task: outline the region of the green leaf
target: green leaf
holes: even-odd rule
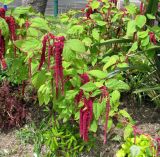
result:
[[[91,46],[92,42],[91,38],[87,37],[85,37],[82,42],[85,43],[86,46]]]
[[[147,37],[142,39],[141,41],[141,45],[144,47],[148,45],[150,40],[149,41],[149,36],[147,36]]]
[[[90,73],[90,75],[100,79],[106,78],[107,76],[106,72],[104,72],[100,70],[92,70],[88,72],[89,75]]]
[[[134,33],[135,31],[136,33],[136,24],[134,20],[132,20],[128,22],[127,27],[127,37],[132,37]]]
[[[133,15],[134,14],[137,12],[137,6],[133,3],[129,4],[131,5],[126,6],[126,8],[129,14]]]
[[[111,100],[114,105],[117,101],[118,103],[120,99],[120,92],[117,90],[116,90],[112,92],[111,95]]]
[[[115,64],[119,58],[118,56],[114,55],[110,57],[105,65],[104,64],[103,71],[104,71],[110,67],[111,66]]]
[[[70,91],[66,91],[66,99],[71,100],[75,98],[75,97],[78,93],[78,91],[76,90],[68,90]]]
[[[76,53],[70,49],[70,48],[66,43],[64,46],[63,53],[62,54],[65,60],[66,61],[70,62],[72,60],[76,58]]]
[[[95,29],[92,30],[92,35],[95,40],[99,41],[100,39],[100,37],[99,30],[95,28]]]
[[[39,71],[41,72],[35,74],[32,78],[32,82],[33,84],[37,89],[41,87],[40,86],[44,84],[47,79],[47,76],[44,74],[47,72],[43,71]]]
[[[39,31],[35,28],[29,27],[27,30],[27,36],[35,37],[39,37],[39,35],[40,31]]]
[[[91,4],[92,11],[93,10],[94,10],[98,8],[99,8],[100,4],[101,3],[97,1],[93,1]]]
[[[151,20],[153,20],[157,18],[155,16],[151,14],[147,14],[147,18]]]
[[[2,18],[0,18],[0,30],[2,30],[2,34],[6,39],[9,35],[9,30],[8,25],[4,19]]]
[[[75,25],[73,26],[69,29],[67,33],[70,34],[82,34],[84,30],[84,27],[80,25]]]
[[[32,10],[31,6],[26,7],[20,6],[21,7],[17,7],[14,9],[12,14],[15,16],[23,15],[26,14],[30,13]]]
[[[125,141],[133,132],[133,129],[131,125],[132,124],[129,124],[125,127],[124,132],[124,137]]]
[[[132,120],[132,119],[129,113],[125,110],[120,110],[119,113],[121,115],[126,118],[128,118],[131,122]]]
[[[101,26],[105,26],[107,23],[104,21],[96,21],[97,23],[97,25]]]
[[[35,38],[30,38],[32,37],[28,38],[25,40],[18,40],[14,42],[17,47],[21,50],[25,52],[28,52],[33,51],[31,52],[36,51],[40,51],[41,47],[42,47],[41,43],[42,42]]]
[[[114,79],[109,79],[105,84],[107,88],[114,90],[129,90],[130,88],[128,84],[120,80]]]
[[[72,50],[79,53],[83,53],[87,51],[86,50],[84,44],[84,43],[77,39],[71,39],[69,40],[65,43],[71,50]]]
[[[87,83],[82,86],[81,85],[81,89],[87,92],[90,92],[96,89],[97,88],[95,84],[93,82],[89,82]]]
[[[135,52],[138,48],[138,42],[134,42],[132,46],[129,50],[129,52]]]
[[[142,39],[147,37],[148,35],[148,31],[141,31],[143,32],[139,32],[137,33],[138,37]]]
[[[146,17],[143,15],[137,15],[135,20],[136,24],[139,28],[142,28],[146,23]]]
[[[100,94],[102,93],[101,90],[98,89],[96,90],[92,93],[91,97],[95,97]]]
[[[30,27],[32,27],[43,30],[50,31],[50,29],[48,25],[48,23],[45,19],[38,17],[34,18],[32,18]]]
[[[103,104],[101,103],[102,104],[98,103],[94,103],[93,106],[93,111],[95,119],[98,120],[103,111]]]
[[[91,123],[90,130],[91,131],[95,133],[97,132],[97,130],[98,126],[96,121],[95,120]]]

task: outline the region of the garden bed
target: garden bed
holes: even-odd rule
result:
[[[133,119],[137,121],[138,126],[143,132],[152,136],[153,137],[160,135],[160,122],[159,109],[155,108],[156,107],[152,104],[138,106],[133,103],[129,103],[125,102],[121,104],[122,109],[123,107],[127,108],[127,111],[135,118]],[[34,155],[34,146],[31,144],[25,144],[17,137],[17,133],[20,129],[14,129],[7,132],[1,132],[0,135],[0,157],[16,157],[21,156],[19,157],[24,157],[28,156],[29,157],[33,157]],[[91,149],[90,153],[82,153],[81,157],[114,157],[116,152],[120,147],[122,139],[121,140],[123,133],[122,131],[117,129],[112,132],[108,135],[108,139],[107,144],[103,145],[103,134],[102,130],[101,132],[96,138],[95,148]],[[37,123],[41,120],[40,116],[36,117],[34,116],[30,116],[35,113],[36,109],[36,107],[34,107],[29,109],[30,111],[28,119],[30,119],[30,123],[34,121]],[[45,155],[45,149],[42,149],[42,157],[44,153]],[[40,110],[38,114],[35,115],[40,115]],[[117,138],[114,138],[116,134]],[[34,117],[34,119],[31,118]]]

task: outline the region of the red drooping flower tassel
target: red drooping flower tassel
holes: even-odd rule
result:
[[[153,32],[149,32],[150,40],[155,46],[157,43],[157,39],[156,41],[155,34]]]
[[[64,43],[65,38],[63,36],[61,37],[56,37],[52,34],[50,33],[45,36],[44,37],[42,43],[43,44],[42,49],[41,60],[39,65],[38,70],[42,70],[41,69],[45,61],[46,54],[46,50],[48,47],[48,71],[50,68],[50,62],[51,56],[54,56],[55,64],[53,67],[54,71],[54,75],[56,88],[56,97],[58,97],[59,87],[61,81],[61,89],[62,95],[64,92],[64,87],[63,72],[62,59],[62,55],[63,51]],[[54,43],[53,44],[49,41],[53,40]],[[48,42],[48,46],[47,44]]]
[[[88,99],[84,98],[84,106],[81,108],[80,113],[80,135],[83,139],[84,141],[88,141],[88,132],[93,116],[93,103],[91,99],[87,100]]]
[[[92,8],[87,6],[86,13],[87,20],[88,18],[89,20],[92,13],[93,15],[93,11]]]
[[[0,57],[0,61],[2,70],[6,70],[7,68],[7,64],[5,60],[5,59]]]
[[[16,23],[14,17],[10,16],[8,17],[5,18],[5,19],[8,25],[10,32],[10,39],[13,41],[17,40],[16,39]],[[14,54],[16,57],[16,48],[14,45]]]
[[[89,77],[87,73],[82,74],[80,75],[81,81],[83,85],[89,82],[90,81]],[[79,90],[81,91],[76,95],[75,100],[76,104],[78,104],[80,102],[82,98],[84,93],[83,94],[83,90]]]
[[[10,16],[5,18],[7,23],[8,24],[11,36],[12,37],[10,37],[12,41],[15,41],[16,39],[16,25],[15,20],[13,16]]]
[[[5,41],[3,35],[2,37],[2,32],[0,29],[0,62],[2,70],[5,70],[7,68],[7,64],[4,58],[5,50]]]
[[[140,7],[140,13],[143,14],[144,14],[144,4],[145,3],[141,2]]]
[[[63,37],[57,37],[55,38],[54,47],[55,58],[54,73],[55,78],[56,92],[56,96],[58,96],[59,88],[59,79],[61,82],[61,91],[63,95],[64,93],[64,87],[63,72],[62,59],[62,55],[63,51],[64,43],[65,38]]]
[[[109,92],[108,92],[106,87],[104,86],[100,88],[102,92],[102,97],[105,98],[106,98],[106,121],[104,127],[104,145],[107,141],[107,130],[109,117],[110,107],[111,107],[110,104],[110,99]]]
[[[38,70],[42,70],[41,69],[45,61],[46,49],[48,39],[48,35],[47,35],[45,36],[44,37],[42,43],[43,47],[42,45],[42,49],[41,60],[39,65]]]
[[[4,19],[5,19],[5,14],[6,10],[4,8],[0,8],[0,17]]]

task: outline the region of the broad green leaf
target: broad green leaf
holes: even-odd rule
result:
[[[134,14],[137,12],[137,6],[135,4],[131,3],[130,5],[126,6],[126,8],[129,14],[133,15]]]
[[[124,137],[125,141],[133,132],[133,129],[131,125],[132,124],[129,124],[125,127],[124,132]]]
[[[84,30],[83,26],[79,25],[75,25],[73,26],[69,29],[67,33],[70,34],[82,34]]]
[[[149,36],[147,36],[147,37],[142,39],[141,41],[141,45],[144,47],[148,45],[150,40],[149,41]]]
[[[17,47],[21,50],[25,52],[26,52],[33,51],[31,52],[36,51],[40,51],[41,47],[42,47],[41,43],[42,42],[35,38],[30,38],[32,37],[28,38],[25,40],[18,40],[14,42]]]
[[[66,91],[66,99],[70,100],[75,98],[75,97],[78,93],[78,91],[76,90],[68,90],[70,91]]]
[[[76,53],[72,50],[71,49],[66,43],[64,46],[63,53],[62,54],[66,62],[67,60],[68,62],[76,58]]]
[[[20,6],[21,7],[16,7],[13,11],[13,13],[12,13],[14,16],[27,14],[31,12],[32,10],[31,6],[26,7]]]
[[[91,38],[87,37],[85,37],[82,42],[85,43],[86,46],[91,46],[92,42]]]
[[[50,31],[50,29],[48,25],[48,23],[45,19],[38,17],[34,18],[32,18],[30,27],[31,27],[43,30]]]
[[[132,20],[128,22],[127,27],[127,37],[132,37],[134,33],[135,31],[136,33],[136,24],[134,20]]]
[[[111,100],[114,105],[117,101],[118,103],[120,99],[120,92],[117,90],[116,90],[112,92],[111,95]]]
[[[97,23],[97,25],[101,26],[105,26],[107,23],[104,21],[96,21]]]
[[[117,151],[119,152],[116,153],[116,157],[125,157],[126,155],[126,154],[125,150],[121,149]]]
[[[138,48],[138,42],[134,42],[132,46],[129,50],[129,52],[135,52]]]
[[[146,23],[146,17],[143,15],[137,15],[135,20],[136,24],[139,28],[142,28]]]
[[[0,18],[0,30],[2,30],[2,34],[6,39],[9,35],[9,30],[8,25],[4,19],[2,18]]]
[[[35,28],[29,27],[27,30],[27,36],[32,37],[39,37],[40,31],[39,31]]]
[[[101,3],[97,1],[93,1],[91,4],[91,8],[94,10],[98,8],[99,8],[100,4]]]
[[[95,85],[99,88],[103,86],[104,86],[104,82],[103,81],[101,82],[94,82]]]
[[[90,73],[90,75],[100,79],[106,78],[107,76],[106,72],[104,72],[100,70],[92,70],[88,72],[89,75]]]
[[[96,90],[92,93],[91,97],[96,97],[96,96],[101,94],[102,92],[102,91],[98,89]]]
[[[42,85],[46,82],[47,78],[47,76],[45,74],[46,72],[42,70],[43,71],[39,71],[41,72],[35,74],[32,78],[32,82],[34,86],[38,89],[39,89],[41,85]]]
[[[98,103],[94,103],[93,106],[93,111],[95,119],[98,120],[103,111],[103,104],[101,103],[102,104]]]
[[[96,121],[95,120],[91,123],[90,130],[91,131],[95,133],[97,132],[98,125]]]
[[[157,18],[155,16],[151,14],[147,14],[147,18],[151,20],[153,20]]]
[[[131,122],[132,120],[132,119],[129,113],[125,110],[120,110],[119,113],[121,115],[126,118],[128,118]]]
[[[113,120],[111,119],[109,119],[108,122],[108,128],[107,126],[108,129],[107,130],[111,129],[111,128],[113,124]]]
[[[87,92],[90,92],[96,89],[97,88],[95,84],[93,82],[89,82],[87,83],[82,86],[81,85],[81,89]]]
[[[67,41],[66,42],[65,44],[72,50],[79,53],[85,53],[86,51],[84,44],[84,43],[77,39],[71,39]]]
[[[103,71],[104,71],[110,67],[111,66],[115,64],[119,58],[118,56],[114,55],[112,56],[111,56],[105,65],[104,64]]]
[[[107,88],[114,90],[129,90],[130,88],[128,84],[120,80],[114,79],[109,79],[105,84]]]
[[[138,32],[137,34],[139,39],[140,37],[142,39],[147,37],[148,35],[148,31],[141,31],[143,32]]]
[[[92,30],[92,35],[95,40],[99,41],[100,39],[100,37],[99,30],[95,28],[95,29]]]

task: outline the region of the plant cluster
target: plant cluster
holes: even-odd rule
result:
[[[15,93],[12,93],[13,89],[15,91],[7,82],[4,82],[2,86],[0,88],[0,128],[3,129],[7,129],[12,128],[17,126],[21,126],[25,122],[27,114],[27,109],[26,109],[24,101],[17,97],[18,93],[19,92]]]
[[[25,81],[30,83],[37,91],[38,100],[40,105],[44,105],[51,119],[54,119],[54,123],[50,124],[50,131],[47,130],[43,143],[51,150],[51,154],[62,153],[71,148],[66,148],[64,141],[68,140],[68,137],[72,139],[71,145],[73,150],[78,144],[72,144],[77,134],[86,142],[91,140],[98,129],[98,125],[103,125],[104,139],[105,144],[107,141],[107,133],[113,128],[118,127],[125,129],[126,139],[133,131],[134,122],[125,109],[119,109],[121,94],[131,89],[136,90],[135,93],[143,93],[151,97],[156,104],[159,105],[159,73],[158,69],[160,64],[158,52],[159,48],[160,32],[160,28],[153,24],[157,20],[158,0],[141,3],[140,8],[133,4],[126,2],[127,6],[120,10],[116,8],[117,1],[99,0],[88,1],[86,8],[81,11],[70,11],[66,14],[62,14],[59,22],[55,23],[55,26],[49,25],[49,19],[33,13],[27,13],[31,9],[21,7],[13,10],[10,14],[9,18],[5,18],[5,9],[0,9],[0,20],[1,40],[0,44],[1,64],[2,70],[6,68],[6,74],[9,80],[21,84]],[[70,121],[74,131],[68,135],[68,130],[59,126],[64,124],[65,128]],[[140,78],[141,84],[133,82],[133,87],[128,86],[132,79],[136,80]],[[7,63],[3,64],[4,56],[12,66],[7,68]],[[69,156],[76,155],[68,150],[67,155]],[[8,52],[5,54],[4,46]],[[137,90],[143,85],[143,89]],[[77,123],[79,126],[79,132],[77,129]],[[5,43],[9,40],[7,47]],[[56,146],[61,142],[60,147]],[[15,53],[11,55],[13,49]],[[77,153],[81,151],[78,148]],[[149,78],[149,82],[145,80]],[[34,15],[34,18],[29,17]]]

